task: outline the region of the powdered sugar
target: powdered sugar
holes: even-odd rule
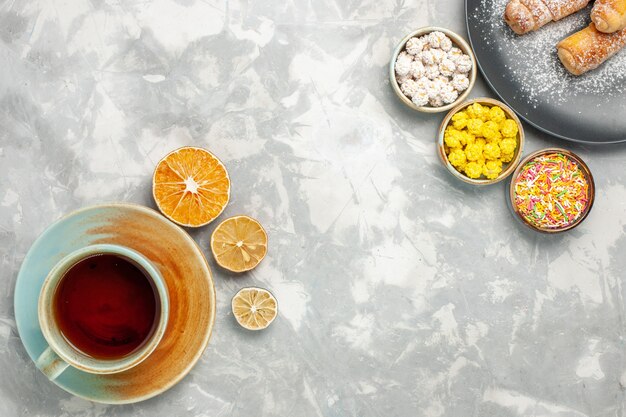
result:
[[[560,21],[550,23],[536,31],[522,36],[515,35],[503,20],[503,12],[509,0],[480,0],[480,7],[471,13],[473,18],[486,23],[480,34],[480,41],[485,49],[491,49],[495,53],[505,55],[503,61],[502,76],[508,79],[520,89],[517,94],[536,107],[539,102],[565,103],[573,97],[587,94],[612,97],[625,95],[624,88],[626,84],[626,50],[621,51],[598,68],[578,77],[570,75],[558,59],[556,52],[557,43],[571,34],[586,27],[589,22],[589,7]]]

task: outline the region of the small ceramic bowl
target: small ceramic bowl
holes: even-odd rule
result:
[[[523,224],[536,231],[549,234],[554,234],[570,230],[582,223],[588,215],[595,201],[595,186],[593,177],[589,168],[583,160],[577,155],[570,151],[560,148],[547,148],[532,153],[523,159],[519,164],[513,173],[509,189],[509,193],[508,204],[516,218],[520,220]],[[564,227],[558,228],[543,228],[528,221],[520,212],[515,203],[516,195],[515,187],[517,178],[524,166],[529,162],[540,156],[551,153],[561,153],[576,162],[588,183],[588,190],[587,195],[588,203],[584,211],[575,221]]]
[[[438,139],[438,153],[441,161],[451,174],[461,181],[475,185],[487,185],[494,184],[501,181],[510,175],[515,169],[522,155],[525,139],[523,127],[521,122],[512,109],[511,109],[503,103],[497,100],[489,98],[478,98],[462,103],[453,109],[447,114],[439,128]],[[444,139],[444,133],[446,128],[455,114],[470,105],[477,102],[482,105],[486,105],[490,107],[497,106],[501,108],[505,113],[508,119],[514,120],[518,127],[517,142],[517,146],[512,160],[504,166],[502,171],[497,178],[493,179],[481,178],[473,179],[458,171],[449,161],[445,150]]]
[[[474,53],[468,43],[459,35],[447,29],[438,27],[423,27],[410,33],[401,40],[395,49],[389,66],[390,82],[392,88],[400,100],[406,105],[414,110],[429,113],[434,113],[443,112],[449,110],[465,100],[474,86],[477,73],[477,65]],[[398,56],[404,49],[407,41],[413,37],[419,37],[435,31],[441,31],[450,38],[455,46],[459,48],[472,59],[472,69],[468,75],[469,81],[469,85],[467,89],[461,93],[457,99],[452,103],[440,107],[422,106],[417,106],[407,97],[402,92],[396,78],[395,67],[395,63]]]

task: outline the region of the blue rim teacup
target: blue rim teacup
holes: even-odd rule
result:
[[[36,365],[49,379],[55,379],[71,366],[85,372],[96,374],[111,374],[125,371],[139,364],[153,352],[160,342],[166,329],[169,315],[169,298],[166,284],[157,268],[145,257],[136,251],[120,245],[104,244],[96,244],[79,249],[69,254],[56,264],[49,273],[41,289],[38,305],[38,315],[41,329],[48,346],[36,361]],[[141,346],[131,353],[123,357],[112,359],[100,359],[94,358],[82,352],[72,345],[62,334],[56,322],[54,315],[53,302],[56,289],[68,270],[80,261],[88,257],[102,254],[112,254],[126,259],[141,269],[146,277],[150,279],[158,299],[159,308],[155,326],[150,336]]]

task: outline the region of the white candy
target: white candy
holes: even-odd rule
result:
[[[429,104],[433,107],[440,107],[444,105],[444,102],[442,97],[438,93],[438,95],[429,98]]]
[[[439,67],[438,65],[434,64],[430,65],[426,65],[425,68],[425,73],[424,73],[426,77],[432,80],[440,76]]]
[[[412,101],[415,105],[420,107],[425,106],[429,103],[429,96],[427,92],[425,91],[419,91],[412,97]]]
[[[416,55],[423,50],[424,46],[424,42],[421,38],[413,37],[412,38],[408,40],[405,46],[406,51],[411,55]]]
[[[397,60],[405,60],[412,61],[413,59],[414,58],[405,51],[401,51],[398,56]]]
[[[425,69],[423,64],[419,61],[413,61],[411,64],[411,69],[410,67],[409,75],[410,75],[416,79],[423,77],[425,73]]]
[[[424,51],[421,51],[413,55],[414,61],[424,62],[423,61],[423,56]]]
[[[463,55],[463,56],[459,58],[456,64],[457,65],[457,69],[456,69],[458,73],[468,73],[472,68],[472,62],[470,57],[466,55]]]
[[[429,43],[424,45],[424,49],[415,56],[416,60],[412,62],[409,76],[415,79],[405,81],[400,87],[406,96],[411,98],[412,102],[417,106],[425,106],[440,107],[454,102],[458,99],[460,91],[457,87],[469,82],[466,75],[454,74],[458,70],[455,62],[449,58],[450,53],[454,58],[457,51],[463,53],[458,49],[445,52],[432,46],[428,37]],[[437,34],[435,38],[441,47],[441,40]]]
[[[413,78],[409,75],[403,75],[405,76],[396,75],[396,79],[397,83],[399,86],[405,82],[407,80]]]
[[[456,63],[464,54],[460,48],[456,47],[452,47],[447,53],[447,58]]]
[[[464,74],[455,74],[453,78],[452,79],[451,84],[459,93],[465,91],[469,86],[469,81],[468,77]]]
[[[403,83],[401,84],[400,88],[404,95],[410,98],[412,98],[414,94],[418,91],[417,83],[413,80],[412,79],[408,79]]]
[[[441,75],[445,76],[450,77],[454,74],[456,70],[456,66],[454,62],[446,58],[439,65],[439,70],[441,74]]]
[[[439,49],[432,49],[431,52],[433,59],[434,63],[437,64],[441,63],[446,57],[447,55],[445,52]]]
[[[410,63],[411,62],[407,63],[403,61],[398,61],[395,66],[395,70],[397,75],[400,76],[408,76],[408,74],[410,70]]]
[[[445,39],[449,40],[446,35],[442,32],[438,31],[434,31],[427,35],[429,45],[433,48],[441,48],[441,44]]]
[[[431,65],[435,64],[435,59],[433,55],[433,50],[426,50],[421,53],[421,55],[422,61],[424,65]]]
[[[436,95],[440,95],[441,91],[448,85],[448,79],[445,77],[437,77],[436,79],[432,81],[431,87],[432,91],[429,91],[429,97],[432,98],[436,96]]]
[[[396,74],[401,75],[399,76],[404,76],[408,75],[411,65],[412,60],[413,62],[413,57],[405,52],[404,51],[399,54],[395,64],[395,68]]]
[[[446,36],[445,38],[440,41],[440,46],[441,50],[446,51],[450,51],[453,45],[451,39]]]
[[[455,90],[453,86],[449,84],[446,84],[442,89],[440,92],[440,96],[442,100],[445,104],[449,104],[452,103],[458,98],[459,94],[457,90]]]
[[[432,81],[425,77],[422,77],[416,81],[418,91],[424,91],[426,92],[431,88],[433,81]]]

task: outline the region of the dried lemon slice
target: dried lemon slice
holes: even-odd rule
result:
[[[265,256],[267,252],[267,235],[265,231],[258,221],[247,216],[236,216],[227,219],[220,223],[214,231],[211,237],[211,249],[215,259],[220,266],[228,270],[235,272],[242,272],[250,270],[257,266]]]
[[[238,323],[243,327],[249,330],[259,330],[264,329],[270,325],[277,316],[277,301],[273,295],[267,290],[255,287],[248,287],[240,290],[232,299],[232,311]]]
[[[153,197],[160,211],[170,220],[182,226],[191,227],[199,227],[209,223],[219,216],[226,206],[230,197],[230,180],[225,167],[212,153],[202,148],[194,147],[184,147],[169,153],[158,163],[153,175]]]

